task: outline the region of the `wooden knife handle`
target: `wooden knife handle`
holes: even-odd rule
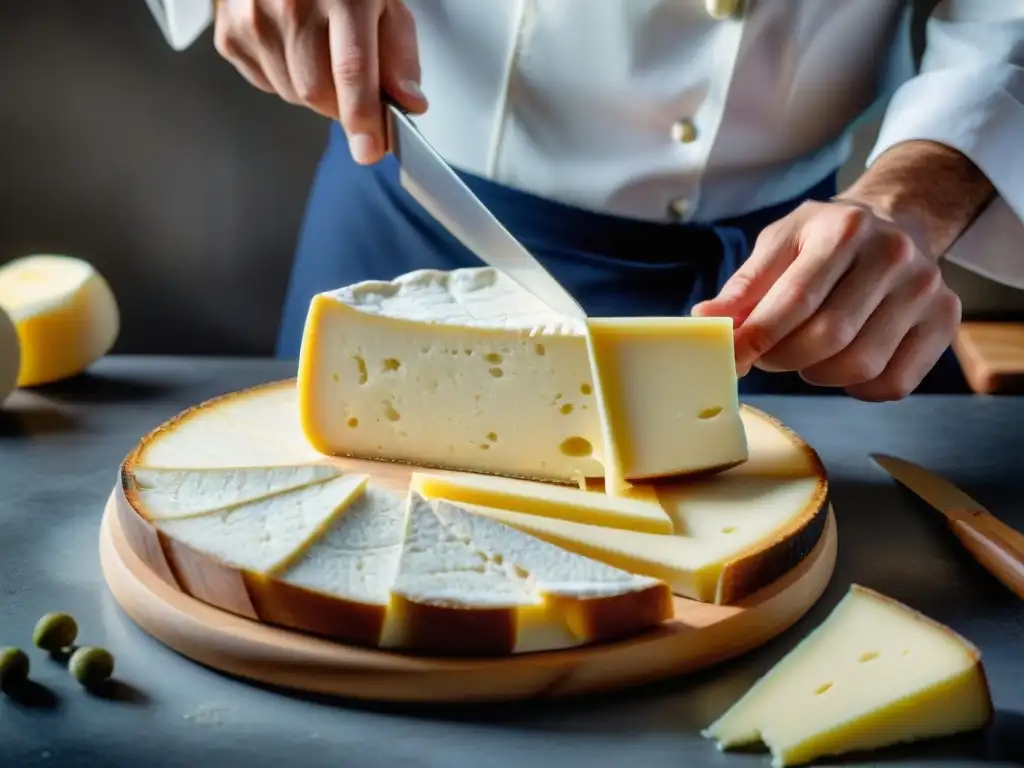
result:
[[[950,528],[980,564],[1018,596],[1024,599],[1024,535],[1006,525],[986,511],[975,509],[960,509],[949,512]]]

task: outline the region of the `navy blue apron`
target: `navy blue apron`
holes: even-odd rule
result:
[[[467,174],[459,175],[513,234],[566,287],[590,316],[670,316],[687,314],[697,302],[714,297],[725,281],[746,259],[761,228],[789,213],[805,199],[825,200],[836,193],[835,175],[829,176],[797,199],[768,209],[711,224],[653,223],[595,213],[544,199]],[[372,167],[360,167],[353,162],[340,127],[335,123],[314,181],[301,230],[278,337],[277,357],[297,358],[309,303],[314,294],[365,280],[388,280],[414,269],[429,268],[446,270],[483,264],[433,220],[399,185],[397,166],[391,155]],[[794,373],[769,373],[754,369],[740,381],[740,393],[791,393],[842,394],[842,390],[811,387]],[[918,391],[968,391],[951,351],[947,353]]]

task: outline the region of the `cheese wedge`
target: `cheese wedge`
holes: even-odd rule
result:
[[[126,494],[140,513],[149,519],[154,520],[199,516],[228,507],[256,501],[282,492],[325,481],[343,474],[339,468],[324,463],[288,466],[199,469],[183,469],[144,467],[125,468],[122,480]]]
[[[408,525],[382,645],[392,648],[413,648],[425,653],[493,655],[557,649],[634,634],[657,625],[672,615],[671,597],[666,585],[655,580],[631,574],[561,550],[507,526],[444,502],[431,503],[415,492],[410,492]]]
[[[559,316],[500,271],[485,267],[446,271],[418,270],[388,282],[365,282],[313,297],[308,314],[300,356],[298,378],[301,426],[311,445],[322,453],[391,460],[428,466],[571,483],[585,477],[604,477],[600,453],[604,442],[584,324]],[[624,480],[654,472],[667,475],[720,468],[741,458],[738,448],[730,455],[706,449],[710,434],[738,434],[736,382],[729,335],[712,330],[725,321],[688,318],[673,327],[681,337],[672,343],[639,344],[635,353],[612,353],[609,367],[627,359],[638,382],[654,377],[662,383],[628,388],[636,439],[652,440],[651,448],[624,459],[638,459],[638,473],[628,464],[623,468]],[[640,408],[636,400],[647,393],[660,399]],[[721,408],[715,419],[700,418],[703,410]],[[669,346],[675,356],[671,362],[663,358]],[[728,357],[731,374],[722,367]],[[723,435],[715,445],[729,442]]]
[[[625,479],[652,478],[729,468],[747,460],[748,448],[740,415],[731,318],[658,317],[597,319],[588,320],[589,353],[604,447],[602,451],[606,493],[617,496],[627,494],[631,485]]]
[[[575,553],[601,561],[621,569],[666,581],[674,594],[696,600],[720,604],[734,603],[778,578],[802,560],[817,544],[827,519],[827,486],[821,478],[763,478],[739,477],[728,481],[715,477],[700,481],[657,486],[657,495],[676,528],[672,535],[651,534],[543,517],[501,507],[499,498],[488,498],[489,506],[473,506],[473,510]]]
[[[398,568],[406,527],[407,495],[368,487],[292,565],[264,585],[257,598],[256,611],[263,621],[309,632],[345,642],[375,646],[379,644]]]
[[[20,346],[16,328],[8,315],[0,307],[0,407],[16,387],[20,369]]]
[[[81,373],[112,349],[120,330],[119,308],[108,283],[89,263],[72,257],[53,255],[35,255],[13,260],[0,268],[0,307],[8,313],[16,325],[21,345],[21,361],[18,386],[29,387],[67,378]]]
[[[992,705],[979,651],[952,630],[878,593],[855,584],[827,619],[746,693],[734,706],[703,732],[706,737],[715,739],[721,749],[763,742],[770,748],[775,768],[804,764],[820,758],[978,729],[990,721]]]
[[[601,493],[547,483],[467,473],[437,473],[414,472],[409,487],[428,498],[517,511],[535,515],[620,529],[667,534],[673,531],[672,521],[659,502],[654,489],[647,487],[638,488],[630,497],[618,498]]]

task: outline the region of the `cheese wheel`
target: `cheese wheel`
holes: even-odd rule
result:
[[[20,367],[20,346],[16,328],[8,315],[0,307],[0,407],[17,385]]]
[[[8,313],[16,326],[22,350],[18,386],[29,387],[52,382],[79,374],[112,349],[120,330],[120,314],[114,295],[106,280],[88,263],[80,259],[56,255],[36,255],[15,259],[0,268],[0,307]]]

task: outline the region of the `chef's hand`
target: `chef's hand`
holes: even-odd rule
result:
[[[858,399],[874,401],[901,399],[916,388],[954,338],[962,314],[958,296],[944,284],[937,260],[994,193],[984,176],[955,151],[917,141],[877,161],[874,174],[830,202],[808,202],[761,232],[749,260],[726,282],[718,296],[694,307],[693,315],[733,317],[737,371],[744,376],[753,365],[767,371],[796,371],[809,384],[841,388]],[[908,184],[914,179],[919,188],[908,196]]]
[[[414,17],[401,0],[215,0],[215,48],[253,85],[292,104],[307,107],[326,117],[339,120],[348,138],[353,158],[362,164],[374,163],[384,155],[385,143],[380,90],[384,90],[413,114],[423,112],[428,104],[420,89],[420,66]]]

